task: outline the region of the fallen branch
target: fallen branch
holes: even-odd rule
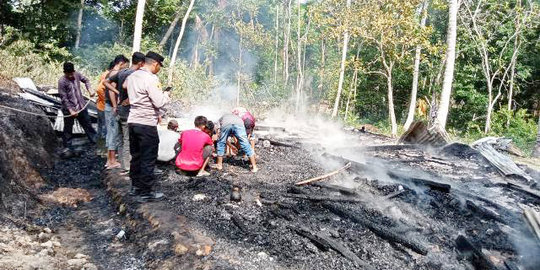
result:
[[[350,162],[346,164],[346,165],[339,169],[321,176],[316,177],[296,183],[295,185],[300,186],[298,185],[303,185],[318,181],[319,181],[337,174],[351,167],[351,162]]]
[[[363,261],[355,254],[350,250],[340,243],[332,239],[327,236],[320,233],[311,232],[309,229],[302,227],[298,228],[292,228],[296,233],[311,240],[313,243],[324,251],[331,249],[335,250],[337,252],[346,258],[352,261],[359,267],[363,269],[374,269],[369,265]]]

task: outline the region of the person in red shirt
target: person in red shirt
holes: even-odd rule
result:
[[[206,117],[202,116],[197,116],[194,121],[195,129],[183,131],[179,139],[180,151],[175,161],[177,168],[188,175],[206,176],[210,174],[204,170],[205,169],[209,161],[213,151],[213,142],[210,136],[205,131],[206,126],[208,121]]]

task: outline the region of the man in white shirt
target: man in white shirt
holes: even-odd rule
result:
[[[146,55],[144,66],[138,70],[134,72],[127,78],[126,83],[130,104],[130,111],[128,119],[130,142],[130,151],[132,157],[130,167],[130,176],[132,183],[131,195],[139,196],[139,201],[143,202],[155,200],[163,198],[163,193],[157,192],[155,188],[156,177],[154,173],[155,165],[158,153],[159,138],[157,127],[160,116],[160,109],[170,100],[168,92],[163,92],[160,88],[160,82],[156,74],[160,71],[164,57],[150,50]]]

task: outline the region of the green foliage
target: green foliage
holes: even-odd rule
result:
[[[510,111],[503,109],[493,114],[492,128],[491,135],[511,138],[518,147],[524,150],[529,154],[535,143],[538,125],[534,118],[527,114],[526,109],[521,109],[517,111]]]

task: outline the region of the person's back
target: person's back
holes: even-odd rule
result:
[[[230,125],[234,125],[243,126],[244,124],[243,120],[238,116],[234,114],[230,113],[226,113],[219,119],[219,123],[221,127],[229,126]]]
[[[213,141],[208,134],[199,129],[195,129],[191,130],[187,130],[183,132],[180,137],[179,142],[181,145],[181,150],[177,158],[175,163],[177,167],[185,171],[194,171],[199,170],[202,166],[204,162],[203,153],[204,147],[208,145],[213,145]]]
[[[130,113],[128,119],[128,123],[133,123],[153,126],[157,125],[159,115],[159,110],[168,100],[163,95],[159,89],[159,82],[158,77],[147,70],[141,69],[132,73],[127,81],[128,89],[128,94],[130,102]],[[158,90],[161,93],[157,93]]]

